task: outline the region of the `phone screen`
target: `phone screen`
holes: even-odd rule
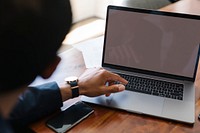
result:
[[[92,113],[95,111],[91,108],[91,107],[84,103],[79,101],[65,110],[61,112],[57,115],[51,118],[46,122],[47,126],[54,130],[55,131],[59,133],[63,133],[70,129],[71,128],[82,120],[88,116]]]

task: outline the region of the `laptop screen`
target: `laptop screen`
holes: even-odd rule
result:
[[[158,11],[145,10],[141,9],[137,9],[109,6],[107,14],[106,30],[104,43],[103,64],[109,64],[111,65],[137,69],[142,70],[180,76],[194,78],[197,64],[198,54],[200,39],[200,17],[196,16],[179,14],[170,13],[166,13]]]

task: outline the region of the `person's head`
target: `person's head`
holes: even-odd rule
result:
[[[49,66],[57,66],[51,64],[56,64],[60,61],[56,55],[59,48],[65,36],[68,32],[70,28],[72,20],[71,8],[68,0],[0,0],[0,65],[0,92],[14,89],[22,86],[27,85],[33,81],[38,74],[45,77],[51,76],[49,74],[45,74],[45,70],[49,69]]]

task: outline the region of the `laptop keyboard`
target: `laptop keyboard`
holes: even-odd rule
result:
[[[118,73],[119,75],[129,81],[129,83],[125,86],[126,88],[126,90],[128,90],[136,92],[148,94],[163,97],[170,98],[179,100],[183,100],[183,84],[174,83],[170,82],[157,80],[153,79],[151,79],[140,77],[127,75]]]

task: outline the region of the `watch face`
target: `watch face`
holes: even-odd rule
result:
[[[74,81],[78,79],[78,77],[74,76],[69,76],[71,77],[66,77],[65,80],[65,82],[70,81]]]

